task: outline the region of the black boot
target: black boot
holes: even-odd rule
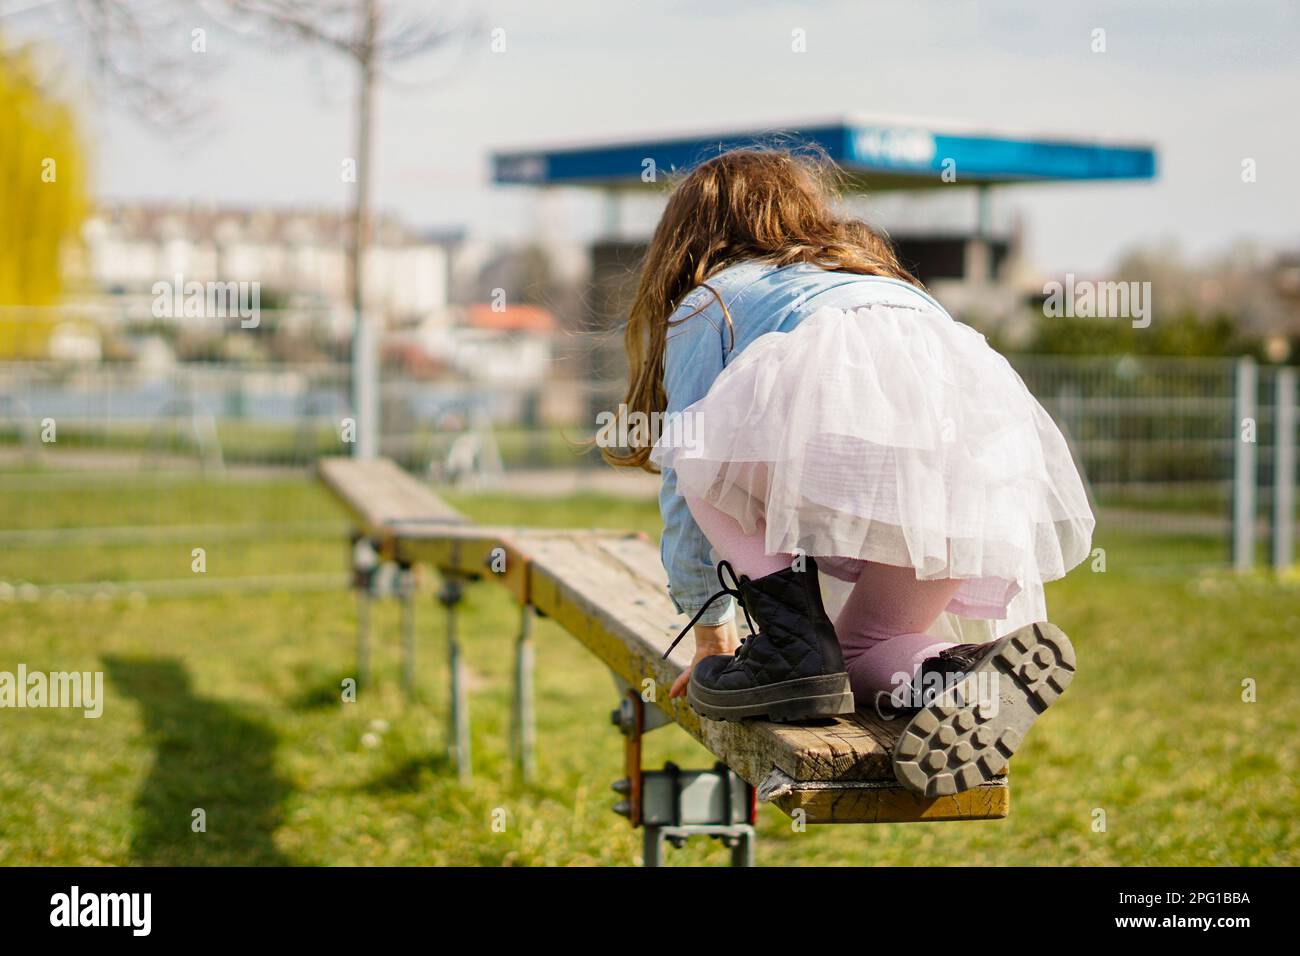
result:
[[[773,720],[793,720],[853,713],[854,701],[838,641],[822,602],[816,563],[807,556],[805,570],[784,569],[754,580],[742,575],[738,579],[729,563],[722,561],[717,568],[721,589],[707,604],[727,593],[737,597],[753,632],[733,654],[708,657],[696,664],[689,682],[688,700],[699,715],[717,720],[763,717]],[[739,586],[729,587],[721,575],[724,567]],[[676,644],[694,625],[694,619],[672,644]]]
[[[922,694],[921,707],[901,734],[891,757],[895,776],[906,788],[929,797],[948,796],[989,782],[1002,773],[1032,724],[1071,684],[1076,666],[1075,652],[1067,636],[1056,626],[1043,622],[1025,627],[991,643],[957,645],[924,662],[917,680]]]

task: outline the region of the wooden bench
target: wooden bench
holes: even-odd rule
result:
[[[606,531],[547,530],[473,525],[418,481],[385,460],[326,459],[319,464],[322,480],[350,511],[359,533],[373,542],[382,557],[407,567],[421,562],[436,567],[445,581],[492,578],[503,584],[524,609],[518,644],[514,751],[525,760],[530,749],[529,608],[553,620],[583,644],[640,697],[648,697],[667,719],[678,724],[758,791],[759,797],[810,823],[865,823],[997,819],[1009,813],[1009,787],[1004,779],[952,796],[927,799],[900,787],[893,777],[889,758],[903,721],[887,721],[865,712],[811,727],[758,721],[716,722],[698,717],[684,699],[669,700],[667,691],[691,660],[686,641],[665,661],[661,655],[685,621],[671,604],[657,546],[644,535]],[[455,601],[444,597],[453,665],[453,708],[464,725],[456,734],[458,761],[468,773],[468,727],[453,614]]]

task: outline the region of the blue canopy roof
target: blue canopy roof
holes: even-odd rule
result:
[[[953,130],[951,126],[921,122],[851,118],[771,127],[761,130],[596,143],[565,148],[502,151],[493,155],[493,180],[498,183],[615,187],[641,185],[648,160],[653,160],[657,173],[685,170],[727,149],[757,145],[818,146],[849,175],[851,182],[874,190],[941,186],[945,169],[954,170],[956,184],[1153,179],[1155,172],[1155,151],[1151,145],[1106,143],[1095,141]]]

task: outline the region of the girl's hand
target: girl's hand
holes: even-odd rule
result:
[[[732,654],[739,645],[739,634],[734,618],[716,626],[696,625],[694,631],[696,650],[690,666],[676,679],[670,691],[670,699],[685,695],[691,672],[697,663],[709,656]]]

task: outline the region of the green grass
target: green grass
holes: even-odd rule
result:
[[[506,744],[515,607],[490,584],[470,588],[462,624],[472,681],[474,781],[462,786],[445,758],[446,676],[432,581],[426,576],[419,606],[419,700],[408,705],[399,691],[396,608],[385,603],[375,620],[375,680],[353,704],[341,703],[339,689],[353,662],[354,603],[345,591],[213,595],[198,598],[11,601],[0,604],[0,670],[103,670],[107,700],[100,720],[61,710],[0,710],[0,864],[627,864],[639,858],[639,834],[611,812],[610,782],[621,776],[621,737],[607,720],[616,695],[606,669],[549,620],[538,623],[537,642],[538,779],[528,787],[511,780]],[[761,808],[758,858],[762,864],[1293,864],[1300,860],[1296,772],[1300,709],[1293,682],[1300,660],[1300,582],[1195,570],[1222,557],[1219,542],[1102,535],[1106,573],[1082,568],[1049,591],[1053,617],[1076,641],[1082,667],[1073,688],[1035,730],[1013,763],[1013,814],[1002,822],[819,827],[798,833],[778,810]],[[3,486],[0,529],[125,525],[264,526],[267,540],[184,533],[156,543],[31,543],[0,548],[0,581],[46,583],[185,576],[192,547],[206,546],[210,576],[340,570],[344,559],[341,517],[324,494],[300,481],[218,483],[154,480],[132,487],[51,481]],[[498,522],[658,529],[655,504],[585,497],[552,501],[486,496],[454,499],[472,517]],[[676,727],[647,737],[646,765],[708,766],[711,757]],[[727,851],[707,840],[668,854],[670,864],[724,864]],[[285,522],[323,529],[281,538],[274,527]],[[191,832],[193,809],[206,811],[207,833]],[[1245,679],[1256,682],[1258,702],[1241,701]]]
[[[216,435],[225,465],[305,466],[321,455],[348,454],[335,428],[327,425],[311,427],[225,418],[217,426]],[[66,425],[58,430],[58,454],[80,451],[105,452],[137,456],[143,467],[153,467],[160,457],[192,462],[196,468],[202,456],[188,419],[178,418],[162,426],[117,422],[110,429]],[[577,423],[533,427],[495,426],[492,431],[502,463],[507,467],[566,467],[599,466],[598,454],[580,443],[594,435],[594,428]],[[423,468],[432,460],[441,461],[459,433],[442,431],[411,421],[403,448],[392,448],[409,468]],[[17,448],[32,436],[0,421],[0,448]],[[37,445],[36,454],[47,461],[54,457],[49,446]]]

